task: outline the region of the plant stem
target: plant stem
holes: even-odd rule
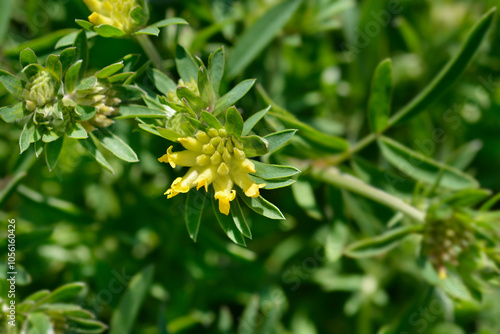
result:
[[[136,35],[135,37],[136,41],[140,44],[142,48],[153,64],[156,68],[164,72],[165,72],[165,69],[163,65],[163,60],[161,56],[156,48],[150,39],[149,36],[145,35]]]
[[[347,190],[373,200],[381,204],[400,212],[421,223],[425,223],[425,213],[410,205],[398,198],[385,192],[371,186],[352,176],[340,172],[337,168],[331,167],[320,167],[312,166],[310,173],[313,177],[321,181],[339,188]]]

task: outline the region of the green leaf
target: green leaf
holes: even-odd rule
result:
[[[102,333],[108,328],[105,324],[99,321],[91,319],[83,319],[78,317],[70,316],[66,316],[68,328],[76,329],[76,332],[81,333],[88,333],[86,334],[95,333]]]
[[[76,107],[76,111],[77,115],[76,119],[80,121],[85,121],[89,120],[94,116],[96,112],[96,108],[88,106],[83,106],[77,105]]]
[[[156,127],[145,123],[139,123],[138,126],[143,130],[147,132],[163,138],[160,134]]]
[[[134,101],[142,99],[143,96],[147,93],[140,88],[136,86],[130,85],[114,85],[112,89],[116,93],[116,97],[122,100],[123,101]]]
[[[98,34],[103,37],[110,38],[120,38],[126,36],[125,32],[122,30],[118,28],[111,25],[103,24],[98,26],[94,26],[94,31]]]
[[[159,21],[150,26],[153,26],[159,28],[160,28],[171,25],[188,25],[188,22],[181,18],[173,17],[175,18],[170,18]]]
[[[214,115],[216,116],[223,112],[228,108],[233,105],[245,95],[251,88],[255,84],[255,79],[248,79],[250,80],[245,80],[241,82],[222,97],[216,102],[214,111]]]
[[[271,108],[270,104],[268,107],[254,114],[245,121],[243,127],[242,136],[245,136],[249,134],[249,133],[253,128],[265,115]]]
[[[160,32],[160,31],[157,27],[151,26],[144,28],[137,31],[132,34],[133,35],[147,35],[158,36]]]
[[[77,34],[74,41],[73,45],[76,52],[75,57],[75,61],[82,60],[82,62],[78,73],[76,82],[78,82],[84,77],[88,67],[89,59],[89,49],[88,45],[87,36],[84,30],[80,30]]]
[[[69,283],[58,288],[49,294],[42,298],[37,301],[37,305],[44,304],[51,304],[69,300],[69,299],[73,299],[85,289],[85,283],[81,282],[77,282],[73,283]]]
[[[105,79],[114,74],[120,70],[124,67],[123,60],[122,62],[116,63],[108,66],[102,69],[96,73],[95,74],[94,76],[99,79]]]
[[[232,217],[224,214],[219,211],[218,203],[217,203],[216,199],[212,198],[212,202],[213,210],[217,220],[224,231],[229,238],[235,243],[239,245],[245,246],[246,244],[243,236],[236,226],[234,221]]]
[[[48,164],[49,171],[52,171],[57,163],[60,153],[61,152],[64,140],[64,137],[62,137],[52,142],[48,143],[45,144],[45,155],[47,166]]]
[[[277,132],[264,136],[264,138],[268,141],[269,145],[269,152],[267,153],[271,153],[275,151],[283,146],[288,143],[288,142],[293,136],[297,131],[296,129],[287,129],[289,130],[285,130]]]
[[[222,125],[216,117],[212,114],[205,111],[202,111],[201,113],[201,117],[206,123],[208,127],[218,129],[222,129],[223,127]]]
[[[78,81],[79,81],[79,74],[83,65],[83,60],[78,60],[78,61],[69,67],[65,75],[65,87],[66,93],[72,93],[74,90]]]
[[[227,132],[239,138],[241,135],[243,128],[243,119],[238,110],[234,106],[227,109],[226,116],[225,128]]]
[[[218,49],[215,53],[211,54],[209,58],[209,65],[208,69],[210,81],[212,86],[212,88],[216,95],[219,93],[220,83],[224,73],[225,59],[225,54],[223,46],[222,48]]]
[[[153,282],[154,268],[153,266],[148,266],[140,272],[132,277],[127,289],[118,306],[113,312],[110,323],[110,334],[127,334],[132,332],[134,324],[141,308],[141,306]]]
[[[368,105],[368,112],[370,124],[372,131],[376,133],[382,132],[387,126],[389,118],[391,106],[391,98],[393,86],[392,77],[392,63],[390,59],[386,59],[380,63],[376,69],[372,82],[370,98]]]
[[[40,334],[53,333],[54,331],[52,327],[51,323],[48,317],[44,314],[40,312],[36,312],[34,313],[30,313],[28,316],[29,330],[28,328],[27,334]]]
[[[135,162],[139,161],[137,156],[133,149],[127,144],[119,137],[105,128],[101,128],[96,133],[97,137],[103,146],[107,149],[117,157],[125,161],[130,162]]]
[[[157,89],[163,94],[166,95],[170,92],[174,92],[177,88],[177,84],[170,78],[167,75],[160,71],[156,69],[151,69],[149,70],[148,71],[148,75]]]
[[[266,185],[262,188],[268,190],[281,188],[289,186],[295,183],[297,181],[293,179],[279,179],[265,180],[261,178],[257,177],[253,175],[249,175],[249,176],[255,183],[260,184],[264,184]]]
[[[73,62],[75,58],[76,52],[76,48],[72,47],[64,49],[60,54],[59,57],[60,62],[61,62],[63,74],[66,73],[66,72],[69,67]]]
[[[204,103],[200,97],[195,94],[189,89],[186,87],[181,87],[183,86],[176,88],[176,91],[177,97],[188,105],[189,105],[190,109],[197,112],[197,113],[201,112],[201,110],[207,109],[208,106]]]
[[[16,99],[20,100],[24,100],[22,95],[23,91],[23,86],[22,81],[13,75],[3,70],[0,70],[0,82],[2,82],[8,92],[9,91]]]
[[[180,76],[186,83],[191,81],[191,79],[197,80],[198,71],[199,67],[192,56],[187,52],[185,48],[180,45],[177,45],[176,50],[176,56],[175,60],[177,69]]]
[[[43,142],[47,143],[52,142],[56,140],[60,137],[61,137],[61,134],[55,131],[51,130],[43,134],[42,139]]]
[[[25,49],[20,53],[20,60],[22,68],[23,68],[31,64],[38,64],[38,60],[36,55],[34,51],[29,48]]]
[[[445,93],[458,79],[464,71],[481,44],[488,31],[497,8],[493,8],[481,18],[470,31],[459,53],[446,64],[446,65],[426,88],[390,119],[389,126],[401,123],[417,115],[428,107]]]
[[[241,208],[238,198],[235,198],[235,200],[231,202],[231,210],[230,210],[234,223],[240,232],[245,236],[250,239],[252,239],[252,235],[249,227],[247,223],[244,215]]]
[[[46,62],[46,69],[55,77],[59,80],[61,80],[62,76],[63,68],[62,70],[62,65],[59,59],[59,55],[49,55]]]
[[[82,80],[79,83],[76,88],[76,91],[83,91],[88,90],[96,86],[98,81],[97,82],[97,78],[92,76],[93,77],[88,77]]]
[[[90,138],[80,140],[78,141],[89,153],[98,163],[113,174],[114,174],[114,170],[97,147],[92,138],[88,137]]]
[[[184,136],[180,134],[175,132],[172,130],[164,128],[158,127],[157,128],[157,129],[160,135],[161,136],[166,139],[175,142],[177,142],[178,138],[180,138]]]
[[[274,7],[261,17],[247,30],[239,38],[235,45],[228,62],[228,76],[231,78],[242,72],[274,38],[290,19],[301,3],[301,0],[287,0]]]
[[[258,161],[252,160],[252,162],[255,166],[256,172],[254,173],[256,176],[265,180],[281,179],[285,178],[289,178],[301,172],[296,167],[276,165],[266,164]]]
[[[131,18],[134,20],[138,27],[139,26],[143,26],[147,23],[148,17],[147,10],[145,11],[143,7],[139,5],[137,5],[130,13]]]
[[[446,165],[437,162],[405,147],[402,145],[386,137],[381,137],[378,142],[384,157],[395,167],[414,179],[419,180],[432,185],[441,177],[440,186],[453,190],[460,190],[470,188],[477,188],[478,184],[476,180],[464,173]]]
[[[111,76],[107,78],[107,81],[110,83],[124,82],[128,80],[136,74],[133,72],[125,72],[123,73],[119,73]]]
[[[54,48],[57,49],[68,46],[73,46],[77,36],[78,36],[79,31],[73,31],[69,33],[66,33],[63,37],[58,40]],[[88,40],[98,36],[97,32],[91,31],[86,31],[85,33]]]
[[[88,137],[87,131],[84,128],[80,123],[75,123],[71,126],[72,127],[67,129],[67,133],[70,138],[80,139],[84,139]]]
[[[472,207],[489,197],[493,193],[489,190],[485,189],[466,189],[447,196],[442,199],[440,203],[445,203],[453,207],[457,208]]]
[[[355,258],[362,258],[382,255],[395,247],[407,236],[420,231],[423,229],[423,225],[413,225],[393,229],[386,232],[381,235],[375,237],[369,238],[355,242],[345,248],[344,255]]]
[[[264,138],[254,135],[250,136],[240,137],[239,139],[243,145],[243,150],[247,157],[251,157],[260,156],[268,153],[269,148],[269,144]]]
[[[129,105],[127,106],[121,106],[119,110],[119,116],[115,119],[122,119],[139,117],[140,118],[165,118],[167,115],[165,111],[156,109],[152,109],[144,106],[136,105]]]
[[[76,19],[75,21],[79,26],[88,31],[93,31],[94,27],[94,24],[88,21],[79,19]]]
[[[31,112],[23,108],[23,103],[17,103],[17,104],[0,108],[0,116],[5,122],[10,123],[21,119],[31,114]]]
[[[215,94],[214,92],[208,76],[208,72],[204,65],[199,67],[198,76],[198,81],[197,83],[201,98],[205,107],[211,108],[215,99]]]
[[[30,138],[32,137],[35,130],[35,126],[33,122],[33,119],[30,118],[28,122],[25,124],[23,129],[19,140],[20,148],[20,153],[22,153],[29,148],[30,144]]]
[[[199,229],[201,222],[203,211],[206,205],[207,194],[199,192],[189,191],[187,195],[185,208],[184,212],[184,216],[188,232],[192,240],[196,242]]]
[[[34,79],[34,77],[40,73],[45,72],[47,72],[47,69],[46,69],[42,66],[38,64],[30,64],[22,70],[22,71],[30,81]]]
[[[240,197],[247,206],[255,212],[261,215],[271,219],[276,219],[281,220],[285,218],[279,209],[274,205],[265,199],[261,196],[253,198],[251,197],[247,197],[242,191],[238,189],[237,191]]]

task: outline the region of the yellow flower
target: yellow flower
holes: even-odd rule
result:
[[[89,9],[93,12],[88,18],[91,23],[97,26],[104,24],[113,26],[122,30],[125,34],[129,35],[134,32],[138,28],[133,20],[131,16],[131,11],[138,6],[137,0],[83,0]]]
[[[207,190],[212,183],[215,191],[215,197],[219,202],[219,211],[228,216],[230,209],[230,202],[236,198],[236,191],[232,188],[235,184],[243,190],[247,197],[259,197],[259,190],[266,184],[257,184],[249,177],[249,173],[255,173],[255,166],[244,154],[242,144],[233,136],[228,134],[225,129],[218,130],[211,128],[205,132],[199,131],[192,137],[179,138],[178,140],[186,150],[178,152],[172,152],[173,146],[168,147],[166,154],[157,159],[161,162],[169,163],[172,167],[178,166],[191,167],[185,175],[176,179],[165,193],[170,198],[180,193],[186,193],[195,186],[197,190],[203,187]]]

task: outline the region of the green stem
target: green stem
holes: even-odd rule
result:
[[[317,167],[313,166],[310,171],[311,175],[315,178],[321,181],[339,188],[344,189],[363,196],[402,213],[421,223],[425,223],[425,213],[410,205],[398,198],[385,192],[371,186],[352,176],[340,172],[337,168],[331,167]]]
[[[137,35],[133,38],[135,38],[151,61],[156,68],[164,72],[165,70],[164,66],[163,65],[163,60],[161,56],[156,48],[150,39],[149,36],[145,35]]]

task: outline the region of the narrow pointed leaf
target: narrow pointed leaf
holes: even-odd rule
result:
[[[207,126],[213,128],[218,129],[222,129],[223,127],[221,123],[219,121],[213,114],[203,111],[201,114],[202,119],[206,122]]]
[[[160,71],[156,69],[153,69],[148,71],[148,75],[157,89],[163,94],[166,95],[170,92],[175,91],[177,88],[177,84],[170,78],[167,75]]]
[[[426,88],[390,119],[389,125],[393,125],[401,123],[417,115],[424,110],[443,95],[458,79],[464,71],[481,44],[488,31],[497,8],[493,8],[480,19],[470,31],[458,54],[449,61],[446,65]]]
[[[97,147],[92,138],[89,138],[91,137],[81,140],[78,141],[89,153],[99,164],[109,171],[114,174],[114,170]]]
[[[277,34],[285,25],[290,19],[300,5],[301,0],[287,0],[274,7],[261,17],[247,30],[243,33],[236,43],[228,61],[228,77],[234,77],[247,67],[270,42],[274,39]]]
[[[225,55],[224,48],[220,48],[210,57],[209,66],[208,70],[211,84],[214,91],[216,95],[218,94],[221,80],[224,73],[225,59]]]
[[[214,111],[214,115],[218,115],[223,112],[228,108],[233,105],[239,100],[251,89],[255,82],[255,79],[248,79],[250,80],[245,80],[241,82],[222,97],[216,102]]]
[[[245,153],[247,157],[251,157],[260,156],[268,153],[269,145],[267,141],[263,138],[258,136],[253,135],[251,136],[246,136],[239,139],[243,145]]]
[[[386,128],[389,118],[391,105],[392,85],[392,64],[390,59],[386,59],[380,63],[376,69],[372,82],[370,99],[368,106],[368,112],[370,124],[372,131],[378,133],[382,131]]]
[[[265,115],[271,108],[270,104],[268,107],[254,114],[247,119],[244,123],[243,131],[242,132],[242,136],[244,136],[248,135],[253,128]]]
[[[128,162],[135,162],[139,161],[137,156],[133,149],[127,144],[119,137],[107,129],[101,128],[96,134],[96,135],[103,146],[116,156],[121,159]]]
[[[199,67],[192,56],[188,52],[183,46],[177,45],[176,52],[176,56],[175,60],[177,69],[180,76],[185,82],[190,82],[193,78],[196,82],[197,80],[198,71]]]
[[[237,190],[241,198],[246,205],[255,212],[259,214],[268,218],[273,219],[281,220],[285,218],[279,209],[273,204],[266,200],[261,196],[255,198],[247,197],[241,190]]]
[[[96,73],[95,74],[94,76],[99,79],[104,79],[114,74],[120,70],[124,67],[123,60],[122,62],[116,63],[108,66],[102,69]]]
[[[264,137],[267,141],[269,144],[269,153],[271,153],[280,148],[288,143],[288,142],[293,136],[297,131],[298,130],[292,129],[287,129],[289,130],[285,130],[277,132],[264,136]]]
[[[0,116],[5,122],[10,123],[21,119],[27,116],[32,112],[28,111],[23,108],[23,103],[17,103],[17,104],[0,108]]]
[[[233,219],[230,215],[226,215],[220,212],[217,201],[212,197],[212,204],[215,216],[220,225],[229,238],[235,243],[244,246],[246,245],[244,238],[241,232],[237,228]]]
[[[192,240],[196,242],[199,230],[204,207],[205,209],[206,203],[207,193],[205,193],[190,191],[187,195],[185,208],[184,215],[188,232]]]
[[[234,222],[239,231],[246,237],[250,239],[252,239],[252,235],[249,227],[247,223],[239,202],[238,198],[235,198],[235,200],[231,202],[231,209],[230,211]]]
[[[478,184],[476,180],[464,173],[446,165],[435,161],[396,142],[386,137],[381,137],[378,142],[384,157],[395,167],[414,179],[422,181],[428,184],[433,185],[441,177],[439,185],[445,188],[453,190],[460,190],[470,188],[477,188]]]
[[[297,168],[289,166],[285,166],[268,164],[257,161],[252,160],[252,162],[255,166],[256,172],[253,174],[260,178],[267,180],[289,178],[301,172]]]
[[[118,305],[115,309],[111,317],[109,334],[124,334],[135,333],[133,330],[135,322],[144,301],[148,294],[150,288],[153,282],[154,270],[154,266],[148,266],[140,272],[133,276],[127,288]]]
[[[243,119],[238,110],[234,107],[230,107],[227,111],[226,116],[226,120],[225,127],[228,133],[232,134],[237,137],[240,137],[243,129]]]
[[[46,144],[45,147],[45,154],[46,162],[50,171],[52,171],[57,163],[60,153],[61,152],[64,140],[63,141],[64,137],[61,137],[54,141]]]

